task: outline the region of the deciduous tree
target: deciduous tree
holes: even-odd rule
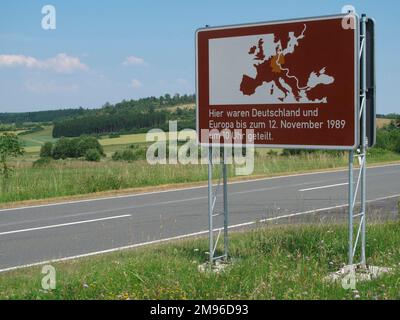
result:
[[[5,133],[0,135],[0,164],[1,166],[0,173],[3,177],[7,179],[9,177],[12,170],[7,164],[10,157],[15,157],[23,154],[24,150],[18,138],[15,134],[11,133]]]

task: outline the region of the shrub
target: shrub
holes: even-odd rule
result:
[[[319,150],[297,149],[284,149],[282,153],[283,157],[284,156],[301,155],[313,153],[317,152]]]
[[[103,148],[95,137],[85,136],[77,138],[62,138],[58,140],[53,149],[52,155],[54,159],[60,159],[73,158],[86,157],[86,153],[91,149],[97,150],[100,156],[105,156]]]
[[[47,158],[52,157],[53,151],[53,144],[50,142],[46,142],[41,148],[40,153],[40,157],[45,158]]]
[[[129,161],[129,162],[137,160],[137,156],[136,158],[135,153],[133,150],[125,149],[127,150],[121,150],[117,151],[112,155],[112,159],[115,161]]]
[[[373,148],[371,148],[367,149],[367,155],[373,157],[383,156],[389,154],[390,154],[390,152],[389,150],[375,147]]]
[[[23,154],[24,150],[18,137],[13,133],[9,133],[0,134],[0,163],[1,167],[0,169],[0,173],[5,179],[9,178],[10,174],[11,174],[12,170],[7,164],[8,159],[12,157],[16,157]]]
[[[146,155],[146,148],[141,146],[136,145],[132,145],[127,148],[128,149],[116,151],[112,156],[113,161],[126,161],[130,162],[138,160],[142,160],[145,159]]]
[[[16,131],[17,129],[15,125],[16,124],[0,124],[0,132],[11,131]]]
[[[90,149],[86,151],[85,158],[86,161],[99,162],[101,158],[101,156],[100,152],[96,149]]]
[[[277,156],[278,155],[278,151],[274,150],[270,149],[272,150],[270,150],[266,153],[270,156]]]
[[[400,153],[400,136],[399,139],[398,138],[394,146],[394,151],[398,153]]]
[[[400,152],[400,129],[393,127],[388,127],[388,128],[377,130],[376,144],[376,148],[379,148],[388,150],[396,152]]]
[[[76,157],[80,157],[85,156],[88,150],[93,149],[97,150],[100,155],[100,156],[104,156],[104,150],[103,148],[96,138],[91,136],[83,136],[83,137],[72,139],[75,140],[76,146]]]
[[[74,143],[72,139],[64,138],[60,138],[56,143],[53,149],[52,155],[54,159],[65,159],[69,157],[75,157],[75,152]]]
[[[33,167],[36,168],[45,167],[49,165],[52,161],[52,158],[48,157],[42,157],[38,159],[33,163]]]

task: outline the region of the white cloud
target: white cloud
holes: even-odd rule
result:
[[[125,66],[143,66],[147,65],[147,64],[143,58],[137,57],[132,55],[125,58],[124,62],[122,64]]]
[[[131,85],[130,86],[135,89],[143,87],[143,85],[140,81],[136,79],[132,79],[131,81]]]
[[[13,67],[22,66],[30,68],[39,68],[41,67],[41,63],[36,59],[32,57],[28,56],[20,55],[0,55],[0,66],[9,67]]]
[[[189,83],[186,79],[180,78],[179,78],[176,80],[178,84],[184,86],[188,86],[189,84]]]
[[[88,70],[88,67],[80,61],[80,59],[76,57],[69,56],[64,53],[60,53],[53,58],[46,60],[46,65],[50,68],[54,70],[59,73],[70,73],[77,70],[78,71],[84,71]]]
[[[68,55],[64,53],[60,53],[54,57],[46,60],[39,60],[35,58],[30,56],[20,55],[0,55],[0,67],[21,67],[41,69],[48,69],[58,73],[71,73],[75,71],[85,71],[89,69],[88,66],[81,62],[79,58]]]

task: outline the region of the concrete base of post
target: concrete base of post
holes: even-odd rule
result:
[[[343,287],[347,285],[350,287],[344,289],[350,289],[353,281],[353,286],[357,282],[366,281],[370,281],[378,278],[383,275],[391,272],[392,270],[391,268],[374,266],[357,264],[352,265],[347,265],[340,269],[339,271],[331,273],[325,278],[326,281],[331,282],[342,282]]]
[[[214,273],[218,274],[224,272],[225,272],[232,266],[233,262],[232,260],[224,261],[226,260],[216,260],[212,265],[208,262],[198,265],[198,271],[201,273]]]

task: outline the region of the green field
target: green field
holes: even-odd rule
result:
[[[52,126],[45,126],[44,130],[37,132],[19,136],[22,142],[26,152],[30,158],[32,158],[39,155],[40,149],[42,145],[46,142],[54,142],[58,140],[52,137]],[[122,149],[132,144],[142,143],[146,143],[146,133],[141,133],[139,134],[126,134],[116,138],[108,138],[108,136],[103,137],[99,140],[100,144],[104,147],[105,153],[110,156],[114,152]],[[195,134],[190,135],[195,139]],[[166,138],[169,139],[168,133]]]
[[[29,154],[35,153],[39,154],[40,148],[45,142],[53,142],[57,140],[52,137],[52,126],[44,126],[44,130],[33,133],[32,133],[25,135],[20,135],[19,137],[22,142],[26,152]]]
[[[14,164],[14,171],[9,179],[0,184],[0,203],[4,204],[28,200],[48,199],[55,197],[67,197],[109,191],[116,191],[134,188],[157,187],[175,184],[197,183],[207,181],[207,165],[151,165],[142,160],[131,162],[116,162],[109,159],[105,159],[97,163],[75,160],[58,160],[42,167],[33,167],[30,160],[19,161]],[[267,177],[291,173],[309,172],[315,170],[343,168],[347,165],[347,156],[318,153],[294,156],[269,155],[264,152],[259,152],[255,158],[253,177]],[[384,150],[371,150],[368,161],[369,164],[400,161],[400,155]],[[228,165],[230,179],[235,178],[235,165]],[[214,170],[215,178],[221,173]]]
[[[44,143],[49,141],[54,143],[57,139],[52,138],[52,132],[53,126],[44,126],[44,130],[26,135],[21,135],[20,138],[25,146],[25,150],[31,158],[39,154],[40,148]],[[105,137],[99,140],[103,146],[107,155],[112,155],[110,154],[125,147],[131,144],[140,143],[146,143],[146,133],[141,133],[139,134],[130,134],[122,135],[117,138],[109,138]],[[377,127],[381,128],[389,124],[392,120],[388,119],[377,118]],[[194,105],[183,105],[179,106],[171,107],[172,112],[178,108],[187,108],[189,109],[194,108]],[[22,131],[18,131],[18,133]]]
[[[19,136],[22,142],[26,152],[31,156],[38,155],[41,147],[45,142],[54,142],[58,140],[52,137],[52,126],[45,126],[44,130],[37,132],[25,135]],[[108,153],[114,151],[130,144],[138,143],[142,143],[146,142],[146,134],[130,134],[128,135],[122,135],[117,138],[103,138],[99,140],[101,144],[105,147],[105,152]]]
[[[56,270],[56,289],[52,291],[44,291],[41,287],[41,267],[26,268],[15,271],[0,274],[0,299],[205,299],[209,300],[224,299],[368,299],[376,300],[400,299],[400,225],[398,221],[382,224],[370,224],[368,228],[367,256],[369,264],[393,268],[392,273],[370,282],[358,282],[355,290],[344,290],[340,283],[328,283],[323,279],[331,272],[337,271],[347,259],[347,231],[345,225],[260,227],[251,231],[235,233],[231,236],[230,247],[232,263],[223,273],[202,273],[198,271],[198,265],[206,261],[207,242],[205,238],[183,240],[169,244],[157,245],[53,264]]]
[[[130,145],[135,144],[146,143],[146,136],[145,132],[140,134],[134,134],[122,135],[116,138],[103,138],[99,140],[100,144],[104,147],[105,152],[109,157],[114,152],[121,149],[125,148]],[[196,137],[195,132],[190,134],[191,139],[195,139]],[[166,140],[170,139],[169,133],[166,133]],[[176,134],[173,131],[172,134]],[[162,139],[159,141],[163,141]],[[153,142],[148,142],[151,143]]]

